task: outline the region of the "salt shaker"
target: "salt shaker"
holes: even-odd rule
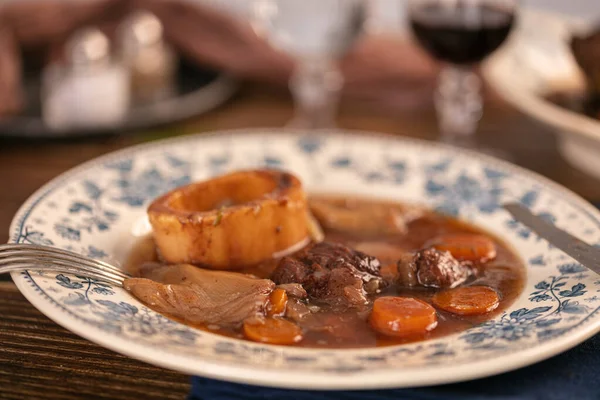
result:
[[[164,39],[162,23],[155,15],[147,11],[137,11],[127,18],[120,28],[120,54],[122,62],[129,68],[130,83],[132,102],[137,105],[151,103],[171,97],[175,90],[175,75],[177,63],[177,58],[172,48]]]
[[[115,126],[125,118],[129,105],[128,71],[120,64],[114,61],[111,57],[109,40],[102,32],[94,28],[86,28],[75,33],[66,44],[66,56],[64,62],[51,64],[43,71],[42,84],[42,109],[44,122],[50,127],[56,129],[67,129],[87,127],[103,128]]]

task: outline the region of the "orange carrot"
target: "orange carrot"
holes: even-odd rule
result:
[[[427,244],[441,251],[449,251],[455,259],[466,261],[486,262],[496,257],[496,248],[493,241],[486,236],[477,234],[461,234],[450,234],[437,237]]]
[[[370,325],[378,332],[384,335],[398,337],[407,337],[425,334],[433,329],[437,326],[437,318],[435,309],[430,305],[423,301],[417,299],[405,297],[396,297],[388,296],[376,299],[369,319]]]
[[[253,319],[245,321],[243,325],[243,332],[248,339],[258,342],[282,345],[290,345],[299,342],[303,338],[301,328],[295,324],[287,320],[279,318],[266,318],[263,320]]]
[[[267,307],[267,314],[270,316],[280,315],[284,313],[287,305],[288,297],[286,291],[282,289],[275,289],[271,294],[269,299],[269,303]]]
[[[487,313],[497,308],[499,304],[499,298],[497,292],[490,288],[485,286],[471,286],[469,287],[461,287],[437,293],[432,300],[435,307],[449,312],[454,314],[467,316],[472,315],[479,315]]]

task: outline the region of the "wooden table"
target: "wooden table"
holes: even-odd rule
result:
[[[81,398],[152,399],[184,398],[189,389],[189,380],[187,376],[145,364],[102,348],[69,332],[52,322],[30,305],[18,291],[8,276],[3,276],[0,282],[0,398],[63,399]],[[82,162],[123,147],[164,137],[195,132],[246,127],[281,126],[290,118],[292,109],[288,94],[276,89],[248,85],[231,101],[219,109],[173,128],[141,133],[72,140],[46,140],[42,141],[0,140],[0,243],[6,243],[9,224],[13,215],[30,194],[40,186],[64,171]],[[598,181],[569,166],[557,152],[555,138],[551,130],[532,121],[492,96],[488,104],[481,128],[481,140],[488,146],[498,148],[510,154],[514,162],[544,175],[571,189],[591,201],[600,201],[600,186]],[[431,107],[389,114],[378,112],[357,104],[343,104],[339,121],[340,127],[384,132],[435,140],[435,121]]]

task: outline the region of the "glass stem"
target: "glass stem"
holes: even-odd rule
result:
[[[295,104],[295,114],[288,126],[296,128],[320,129],[334,127],[340,93],[343,85],[343,77],[337,66],[330,60],[303,60],[297,67],[290,80],[290,88]]]
[[[482,114],[481,82],[478,76],[469,67],[447,66],[440,72],[438,88],[435,98],[435,106],[438,118],[438,123],[442,141],[456,145],[468,146],[473,144],[475,131]]]

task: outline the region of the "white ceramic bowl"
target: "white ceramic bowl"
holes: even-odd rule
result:
[[[548,12],[525,9],[519,17],[515,32],[511,36],[508,43],[484,65],[483,75],[499,94],[522,111],[540,121],[558,130],[560,151],[572,165],[600,179],[600,121],[556,105],[545,99],[545,95],[561,90],[583,90],[585,84],[583,75],[576,63],[569,48],[569,40],[574,33],[585,32],[589,25],[580,20]]]

